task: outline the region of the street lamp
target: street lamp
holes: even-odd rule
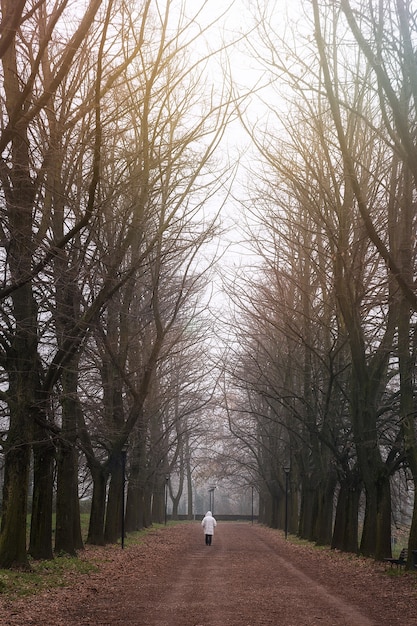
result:
[[[254,520],[254,487],[255,486],[251,485],[251,522],[253,526]]]
[[[214,491],[216,487],[214,486],[210,486],[208,490],[209,492],[209,510],[211,510],[214,516]]]
[[[125,444],[122,449],[121,452],[122,479],[121,505],[121,546],[124,550],[125,528],[125,494],[126,472],[126,465],[127,449],[127,445]]]
[[[167,510],[168,490],[168,485],[170,477],[168,473],[165,477],[165,499],[164,512],[165,526],[167,523]]]
[[[288,533],[288,497],[289,477],[290,467],[291,466],[287,465],[283,468],[284,470],[286,479],[285,482],[285,539],[287,539]]]

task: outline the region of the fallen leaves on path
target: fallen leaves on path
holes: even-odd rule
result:
[[[89,624],[96,626],[123,624],[123,616],[129,612],[129,603],[133,604],[131,614],[138,615],[137,597],[140,596],[140,611],[145,615],[147,606],[155,608],[155,602],[161,602],[161,590],[171,584],[180,555],[186,554],[191,542],[195,542],[196,526],[192,524],[179,524],[149,531],[137,545],[127,545],[123,551],[120,546],[88,547],[79,555],[80,559],[94,566],[88,573],[66,573],[60,588],[43,589],[33,595],[23,598],[9,598],[0,600],[0,624],[10,626],[63,626]],[[345,600],[367,609],[368,614],[377,616],[377,625],[416,624],[417,573],[392,570],[372,560],[292,541],[285,542],[280,532],[256,525],[254,532],[261,535],[279,554],[316,581],[335,593],[343,593]],[[250,557],[242,551],[241,567],[233,568],[236,588],[247,583],[246,571],[250,571]],[[97,622],[85,616],[86,608],[99,607],[101,616]],[[260,624],[257,603],[253,603],[253,622],[250,615],[245,615],[248,624]],[[131,624],[147,624],[140,618],[132,618]],[[173,614],[172,626],[176,624]]]

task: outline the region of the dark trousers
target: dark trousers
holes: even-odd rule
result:
[[[210,534],[205,534],[205,541],[206,545],[211,545],[212,541],[212,535]]]

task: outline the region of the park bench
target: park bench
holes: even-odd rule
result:
[[[397,568],[400,567],[405,567],[407,562],[408,556],[408,550],[405,548],[403,548],[400,553],[399,557],[397,558],[384,558],[384,562],[389,563],[392,567],[394,564]]]

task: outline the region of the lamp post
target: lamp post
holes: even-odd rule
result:
[[[169,475],[168,473],[165,477],[165,499],[164,510],[164,514],[165,526],[167,523],[167,511],[168,491]]]
[[[125,528],[125,494],[126,472],[126,463],[127,451],[127,447],[128,446],[124,445],[121,451],[122,478],[121,506],[121,546],[124,550]]]
[[[215,486],[210,486],[208,492],[209,490],[209,510],[211,510],[214,515],[214,494]]]
[[[251,522],[253,526],[254,520],[254,487],[252,484],[251,489]]]
[[[285,479],[285,539],[287,539],[288,533],[288,495],[290,465],[287,465],[283,467],[285,474],[286,481]]]

